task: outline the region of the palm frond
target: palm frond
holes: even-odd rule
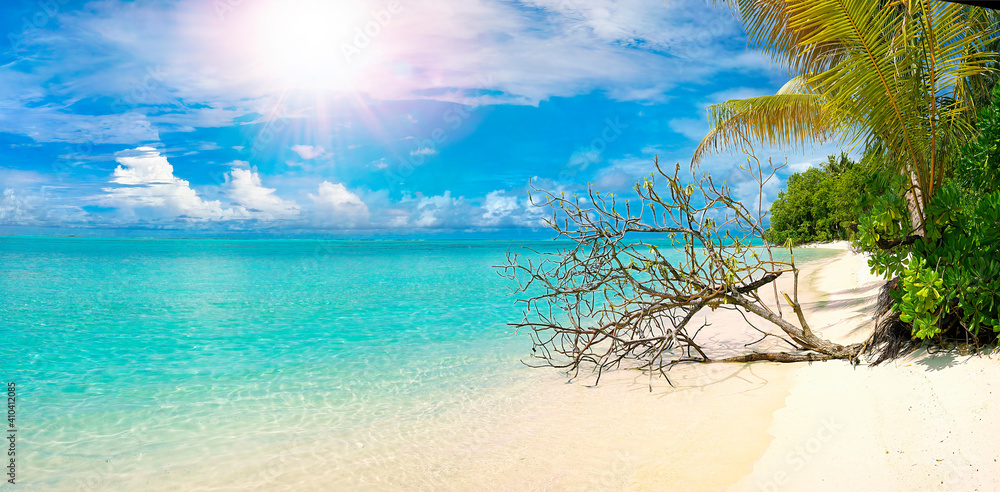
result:
[[[692,158],[692,165],[697,166],[707,152],[737,147],[748,141],[760,141],[779,146],[799,145],[803,147],[809,141],[825,141],[835,130],[844,129],[847,125],[845,114],[837,114],[822,95],[792,93],[733,100],[709,107],[712,130],[700,143]]]
[[[736,0],[750,42],[799,73],[774,96],[731,101],[710,107],[712,129],[697,148],[692,163],[698,163],[708,151],[737,147],[747,141],[758,141],[780,146],[803,146],[809,141],[828,141],[834,134],[845,142],[877,144],[897,160],[925,191],[922,199],[928,200],[947,171],[947,149],[970,139],[974,129],[970,122],[984,88],[995,84],[995,53],[988,48],[1000,45],[999,16],[976,8],[935,0]]]

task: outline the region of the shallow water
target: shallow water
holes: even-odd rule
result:
[[[30,490],[216,489],[329,484],[366,488],[417,486],[434,488],[447,472],[419,462],[436,453],[460,453],[463,446],[500,445],[489,429],[533,399],[533,382],[556,378],[552,371],[527,371],[519,361],[531,351],[527,335],[514,335],[507,323],[521,319],[508,281],[495,272],[508,248],[522,246],[502,241],[330,241],[136,240],[0,237],[0,317],[4,342],[0,351],[3,378],[18,385],[18,481]],[[827,250],[804,250],[795,256],[800,261],[831,255]],[[549,250],[559,245],[549,241],[528,245]]]

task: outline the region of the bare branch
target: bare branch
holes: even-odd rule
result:
[[[599,379],[604,370],[627,366],[661,373],[677,364],[697,362],[800,361],[856,357],[860,346],[841,346],[815,336],[808,325],[797,298],[798,271],[793,261],[778,261],[765,241],[762,211],[758,199],[755,214],[734,198],[727,183],[717,183],[709,176],[692,174],[688,180],[681,180],[679,164],[668,175],[654,158],[656,171],[635,185],[636,198],[622,201],[615,194],[589,189],[583,197],[533,188],[532,203],[552,209],[547,223],[556,231],[556,237],[572,241],[571,247],[555,252],[509,253],[500,273],[516,282],[525,314],[515,327],[532,331],[533,355],[543,365],[568,369],[576,377],[582,367],[591,367]],[[772,335],[792,346],[793,352],[752,352],[713,359],[697,337],[707,323],[694,324],[695,316],[705,309],[730,308],[757,315],[776,327],[776,334],[751,326],[763,336],[744,345],[752,348]],[[795,276],[792,297],[784,296],[797,318],[789,320],[767,306],[756,292],[787,272]],[[768,162],[768,171],[750,151],[745,171],[755,180],[760,194],[777,169]],[[670,244],[666,247],[644,241],[651,236]]]

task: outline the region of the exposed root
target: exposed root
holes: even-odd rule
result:
[[[920,342],[912,337],[912,325],[899,320],[899,312],[892,312],[881,318],[876,324],[874,332],[865,344],[865,351],[869,359],[870,365],[875,366],[887,361],[896,359],[907,355],[919,347]]]
[[[872,334],[864,344],[863,353],[868,357],[870,365],[875,366],[889,360],[893,360],[909,354],[919,346],[919,341],[912,337],[912,325],[901,321],[898,312],[892,311],[893,303],[892,291],[898,289],[899,278],[896,278],[885,283],[880,290],[876,306],[875,323],[875,328]]]

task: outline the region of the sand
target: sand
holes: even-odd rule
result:
[[[607,373],[595,388],[590,377],[568,383],[565,375],[556,370],[536,369],[525,374],[525,389],[512,391],[510,398],[471,417],[468,411],[445,417],[432,445],[436,450],[410,466],[400,463],[393,476],[383,476],[376,482],[391,488],[470,490],[723,490],[757,473],[756,463],[775,448],[776,429],[773,417],[783,410],[797,385],[790,378],[798,372],[842,365],[830,362],[810,365],[768,363],[691,365],[677,367],[669,373],[674,386],[630,370]],[[827,246],[844,251],[840,256],[806,265],[801,274],[800,300],[814,315],[813,329],[839,336],[844,332],[858,336],[878,284],[860,274],[865,272],[863,259],[847,253],[845,243]],[[735,351],[757,336],[737,312],[720,310],[705,314],[712,326],[704,331],[702,343]],[[778,281],[779,289],[791,293],[791,276],[786,276]],[[860,281],[868,283],[865,289],[844,289],[838,282],[854,285]],[[420,456],[420,449],[400,450],[403,456]],[[432,477],[420,472],[434,469]],[[372,468],[367,477],[381,472]]]
[[[651,490],[995,490],[1000,488],[1000,442],[988,416],[1000,413],[1000,394],[991,392],[1000,374],[998,359],[920,354],[875,368],[834,361],[805,364],[714,364],[679,367],[669,373],[674,385],[627,370],[606,374],[597,388],[586,378],[568,383],[565,374],[553,369],[523,369],[517,384],[486,394],[470,393],[468,404],[409,426],[402,424],[378,434],[346,443],[317,436],[317,441],[288,447],[266,468],[268,484],[306,490]],[[815,330],[840,343],[864,340],[871,328],[870,314],[880,281],[868,274],[864,257],[851,253],[843,242],[824,246],[841,251],[836,257],[804,265],[800,281],[800,299]],[[731,347],[752,333],[738,313],[720,310],[707,315],[713,326],[704,334],[713,344]],[[781,290],[789,291],[791,278],[778,279]],[[240,477],[218,477],[218,483],[232,483]],[[252,479],[247,488],[260,487],[262,480]],[[217,489],[208,479],[202,489]]]
[[[784,407],[774,413],[768,433],[774,438],[755,464],[752,472],[733,485],[732,490],[1000,490],[1000,441],[989,416],[1000,414],[1000,392],[993,394],[993,383],[1000,381],[1000,362],[996,355],[966,357],[945,353],[930,355],[920,350],[905,359],[875,367],[855,367],[840,361],[796,367],[786,382],[791,383]],[[821,323],[825,334],[838,342],[861,341],[870,332],[871,322],[858,325],[869,312],[868,306],[879,282],[868,273],[862,256],[846,252],[827,264],[821,265],[808,277],[809,296],[815,300],[812,317]]]
[[[649,379],[622,371],[604,379],[596,389],[556,377],[547,383],[534,382],[538,398],[523,406],[518,416],[501,423],[483,438],[492,443],[487,452],[469,451],[456,460],[454,471],[443,483],[457,490],[470,486],[498,490],[1000,490],[1000,442],[988,416],[1000,413],[1000,392],[993,393],[993,381],[1000,381],[998,357],[959,357],[954,355],[917,353],[907,359],[873,368],[836,361],[801,364],[758,363],[743,365],[690,366],[672,371],[675,389],[655,379],[650,393]],[[871,331],[871,311],[881,280],[869,274],[864,256],[852,253],[844,242],[822,246],[843,251],[836,257],[805,265],[800,278],[800,298],[814,329],[840,344],[864,340]],[[728,344],[745,323],[733,313],[719,311],[710,316],[718,343]],[[784,278],[778,286],[788,292],[790,278]],[[491,440],[498,435],[505,436],[500,444]]]

